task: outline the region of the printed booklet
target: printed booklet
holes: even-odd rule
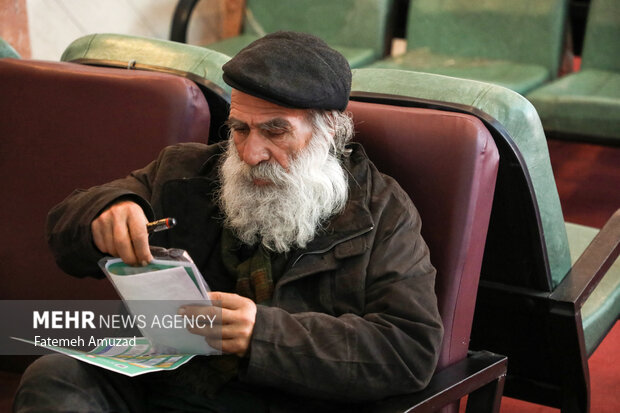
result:
[[[187,362],[195,355],[210,355],[221,354],[220,350],[212,347],[207,343],[204,336],[190,333],[187,329],[197,324],[202,328],[210,328],[217,332],[220,325],[221,309],[212,305],[207,294],[209,289],[198,269],[185,251],[177,249],[166,249],[151,246],[154,260],[146,266],[136,267],[127,265],[119,258],[107,257],[100,260],[99,265],[119,294],[129,312],[128,317],[133,317],[133,325],[138,328],[143,337],[112,338],[98,339],[96,348],[88,352],[16,338],[14,339],[62,353],[88,363],[92,364],[130,376],[156,371],[174,369]],[[202,316],[200,320],[179,313],[179,308],[185,305],[198,305],[209,306],[211,310],[209,314]],[[216,332],[209,335],[217,337]]]

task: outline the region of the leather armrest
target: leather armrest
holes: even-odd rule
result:
[[[364,411],[376,413],[399,412],[431,413],[436,411],[442,407],[458,400],[471,393],[468,407],[474,400],[474,392],[481,390],[487,385],[498,384],[497,388],[489,389],[495,394],[499,394],[498,400],[503,392],[503,382],[507,369],[507,357],[485,351],[471,352],[467,358],[443,369],[435,374],[425,389],[416,393],[388,398],[375,403],[367,407]],[[488,412],[499,410],[499,399],[496,406],[489,406],[495,403],[485,394],[482,398],[488,406]]]
[[[610,218],[574,264],[567,275],[550,296],[551,299],[559,304],[570,304],[577,309],[581,307],[620,254],[620,208]]]

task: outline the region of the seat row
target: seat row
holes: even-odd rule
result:
[[[527,97],[536,107],[548,135],[552,137],[583,140],[615,144],[620,144],[620,44],[616,39],[620,37],[620,4],[614,0],[592,0],[586,27],[585,43],[582,54],[581,71],[558,78],[565,40],[568,0],[487,0],[481,3],[464,0],[411,0],[407,18],[407,51],[399,56],[388,56],[396,13],[401,10],[394,0],[298,0],[293,8],[289,3],[276,0],[246,0],[245,19],[240,35],[203,46],[224,56],[232,56],[252,41],[266,33],[281,30],[305,31],[320,36],[347,57],[352,67],[387,68],[432,73],[481,81],[507,87]],[[171,40],[184,42],[192,12],[199,0],[179,0],[172,23]],[[10,56],[15,51],[4,46],[0,54]]]
[[[407,51],[403,54],[388,58],[391,32],[396,13],[401,10],[393,0],[298,0],[292,8],[290,3],[276,0],[246,0],[245,18],[241,35],[203,46],[231,57],[252,41],[267,33],[279,30],[293,30],[309,32],[321,37],[345,55],[353,68],[366,67],[420,71],[476,80],[501,85],[527,96],[535,104],[546,131],[556,137],[592,140],[620,144],[620,42],[620,4],[614,0],[593,0],[589,11],[581,71],[557,80],[565,47],[568,0],[486,0],[482,3],[463,0],[410,0],[407,20]],[[179,0],[171,32],[171,40],[184,41],[192,9],[199,0]]]

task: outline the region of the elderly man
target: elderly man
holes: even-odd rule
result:
[[[144,265],[152,259],[145,224],[156,217],[176,216],[179,226],[151,238],[152,244],[185,249],[190,253],[223,309],[222,356],[198,357],[174,372],[156,373],[131,379],[60,356],[45,356],[26,371],[16,398],[16,410],[31,407],[45,411],[83,410],[94,411],[289,411],[342,409],[348,404],[423,389],[433,372],[442,334],[434,290],[435,271],[420,232],[420,218],[407,195],[394,180],[377,171],[360,146],[348,142],[353,134],[353,122],[346,114],[352,72],[343,56],[312,35],[280,31],[252,43],[224,66],[224,80],[233,88],[229,119],[230,141],[216,145],[182,144],[164,149],[157,160],[126,178],[75,193],[49,212],[48,239],[61,267],[75,276],[101,276],[96,262],[105,255],[118,256],[131,265]],[[194,314],[208,310],[197,305],[184,310]]]

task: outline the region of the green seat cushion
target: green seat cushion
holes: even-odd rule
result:
[[[584,304],[581,311],[587,355],[592,353],[620,315],[620,260],[617,260],[611,267]],[[573,262],[576,261],[598,232],[598,229],[570,223],[566,223],[566,228],[568,235],[571,254],[573,258]]]
[[[92,34],[77,39],[68,46],[61,57],[61,61],[75,61],[82,60],[122,62],[124,64],[135,63],[154,67],[168,69],[190,74],[208,80],[223,89],[228,95],[232,89],[222,80],[222,65],[230,59],[227,55],[201,47],[170,41],[135,36],[111,34]]]
[[[0,58],[20,58],[20,56],[14,48],[2,38],[0,38]]]
[[[462,104],[474,107],[490,115],[503,125],[520,150],[527,166],[537,199],[548,256],[553,288],[563,279],[571,266],[567,236],[559,198],[550,163],[548,149],[542,125],[534,108],[530,102],[518,93],[497,85],[433,74],[387,69],[362,68],[353,70],[353,91],[358,91],[391,94]]]
[[[252,35],[244,34],[205,45],[209,49],[214,50],[229,56],[234,56],[243,48],[260,37],[256,35]],[[376,60],[375,53],[372,48],[366,48],[342,46],[332,44],[331,46],[342,54],[348,60],[349,64],[352,68],[362,67]]]
[[[541,85],[550,78],[549,70],[542,65],[519,63],[505,60],[441,55],[433,53],[424,48],[410,51],[401,56],[385,59],[374,63],[369,67],[409,70],[432,73],[487,82],[499,85],[523,94]]]
[[[592,136],[620,143],[620,72],[615,72],[593,69],[585,69],[555,81],[532,92],[527,97],[535,106],[546,130],[552,132],[559,132],[564,134]]]

